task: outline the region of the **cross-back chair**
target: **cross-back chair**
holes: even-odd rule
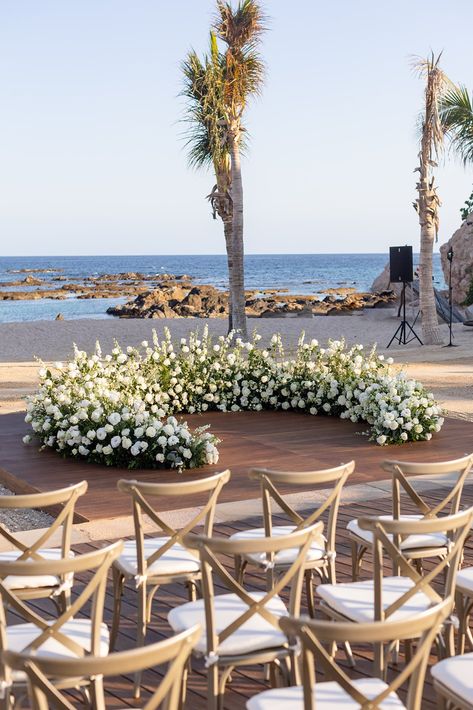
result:
[[[114,609],[111,636],[111,648],[114,648],[120,621],[121,600],[126,580],[133,580],[138,596],[137,647],[144,645],[147,626],[151,618],[152,602],[157,591],[163,585],[179,582],[187,584],[190,598],[194,599],[196,595],[195,585],[201,578],[199,558],[183,545],[183,537],[198,526],[203,525],[204,534],[211,536],[218,497],[222,488],[230,479],[231,472],[227,470],[206,478],[182,481],[174,483],[148,483],[131,480],[118,480],[118,490],[131,496],[135,534],[135,539],[125,541],[123,551],[113,567]],[[191,496],[207,492],[208,499],[184,526],[178,529],[166,522],[155,507],[160,498]],[[144,537],[144,515],[155,528],[159,537]],[[137,676],[135,691],[139,694],[139,676]]]
[[[21,578],[33,575],[48,575],[61,576],[79,573],[92,572],[91,578],[83,586],[67,608],[54,618],[30,606],[16,592],[0,583],[0,651],[11,650],[39,656],[51,656],[78,659],[88,654],[105,656],[109,650],[109,629],[103,622],[103,612],[107,581],[107,575],[111,565],[121,552],[123,543],[117,542],[107,547],[82,555],[54,561],[36,561],[0,562],[0,581],[11,575]],[[26,678],[24,674],[13,671],[7,666],[0,664],[0,707],[9,709],[12,694],[25,686]],[[6,608],[22,618],[22,622],[7,625]],[[90,616],[79,616],[90,603],[92,608]],[[100,679],[93,679],[91,686],[92,693]]]
[[[0,510],[25,509],[37,509],[44,510],[53,506],[60,508],[52,524],[40,533],[34,542],[26,544],[16,535],[0,523],[0,539],[13,549],[0,552],[0,563],[19,561],[55,561],[71,557],[71,536],[76,502],[87,490],[88,485],[85,480],[75,485],[65,488],[47,492],[6,496],[0,496]],[[20,578],[13,575],[3,578],[3,585],[15,591],[16,595],[24,599],[52,598],[64,610],[70,602],[71,577],[51,575],[44,576],[26,575]],[[60,546],[49,547],[54,543],[55,534],[60,533]]]
[[[468,640],[470,651],[473,651],[473,636],[469,624],[470,616],[473,609],[473,567],[468,567],[460,570],[457,575],[455,596],[456,604],[456,612],[459,621],[458,638],[458,653],[463,654],[465,650],[465,641]]]
[[[3,654],[3,661],[14,671],[19,671],[27,676],[30,702],[33,710],[75,710],[76,706],[69,697],[58,688],[58,683],[69,688],[73,686],[77,677],[90,679],[99,676],[101,680],[97,687],[90,706],[91,710],[105,710],[106,706],[103,684],[103,679],[107,677],[127,675],[165,664],[169,664],[156,690],[143,706],[143,710],[155,710],[160,707],[164,710],[179,710],[185,690],[186,665],[192,649],[200,635],[200,628],[197,626],[173,637],[141,648],[111,654],[107,656],[89,656],[78,659],[65,659],[38,657],[27,654],[8,651]]]
[[[464,483],[473,463],[473,453],[458,459],[444,462],[428,463],[412,463],[386,459],[380,466],[392,476],[392,515],[385,518],[404,519],[420,519],[437,517],[442,514],[455,514],[459,509]],[[445,531],[439,530],[438,532],[420,537],[416,536],[408,537],[403,540],[403,552],[408,559],[414,560],[420,570],[423,559],[446,555],[448,540]],[[349,522],[347,527],[352,547],[352,578],[354,582],[358,577],[364,555],[370,549],[372,540],[370,531],[362,530],[356,519]],[[449,474],[454,477],[453,483],[447,483],[447,492],[440,501],[432,505],[428,503],[416,489],[415,482],[409,477],[422,476],[432,482]],[[413,503],[418,510],[417,514],[406,514],[401,510],[403,499]]]
[[[320,608],[327,616],[336,620],[357,622],[412,619],[430,607],[440,604],[443,599],[449,599],[453,605],[457,572],[462,556],[464,541],[469,533],[473,518],[473,507],[464,511],[443,518],[407,519],[393,520],[378,516],[359,518],[360,529],[371,531],[373,542],[373,579],[348,583],[320,585],[316,590],[321,599]],[[449,540],[446,554],[431,564],[429,571],[419,571],[405,553],[401,543],[406,537],[414,535],[424,536],[445,531]],[[392,576],[384,575],[384,554],[392,560]],[[453,652],[453,631],[451,625],[448,637],[448,653]],[[381,664],[382,659],[378,656],[377,661]]]
[[[168,621],[175,632],[182,631],[198,623],[203,630],[194,650],[194,654],[205,659],[208,677],[208,709],[213,710],[222,706],[226,683],[234,667],[258,664],[271,664],[271,675],[275,678],[277,666],[286,677],[290,668],[295,672],[294,651],[278,624],[279,619],[289,613],[296,616],[300,614],[300,602],[304,571],[304,561],[314,539],[321,534],[323,527],[322,521],[285,536],[257,539],[234,540],[227,538],[211,538],[188,535],[184,541],[187,546],[199,552],[202,571],[203,598],[173,608],[168,615]],[[272,588],[261,592],[248,592],[224,565],[220,557],[250,554],[269,554],[272,560],[279,552],[296,548],[298,553],[289,567],[277,580]],[[230,592],[215,595],[213,574],[217,576]],[[289,609],[279,595],[286,586],[290,587]]]
[[[473,653],[467,653],[444,659],[432,667],[431,671],[434,687],[437,697],[437,707],[441,710],[473,710]]]
[[[321,519],[324,513],[328,510],[328,518],[324,536],[314,540],[305,561],[305,573],[307,598],[310,615],[314,616],[314,603],[312,579],[314,571],[318,574],[323,582],[335,582],[336,530],[341,493],[348,478],[354,471],[355,461],[337,467],[314,471],[296,472],[280,471],[256,468],[250,471],[249,477],[260,482],[262,500],[264,527],[246,529],[233,535],[233,540],[252,539],[283,535],[309,527]],[[237,577],[242,581],[247,565],[254,565],[268,571],[268,586],[274,583],[274,575],[286,569],[293,561],[296,550],[286,550],[277,555],[269,569],[267,555],[263,554],[251,554],[235,558],[235,569]],[[280,491],[280,486],[296,487],[303,491],[313,491],[315,487],[330,485],[331,487],[322,491],[325,495],[318,505],[303,513],[297,511]],[[273,520],[273,504],[275,504],[289,520],[289,525],[274,525]]]
[[[432,643],[452,608],[451,601],[447,600],[439,605],[424,611],[413,620],[373,622],[360,624],[307,619],[282,618],[280,624],[287,636],[297,638],[301,645],[302,685],[265,691],[247,701],[247,710],[274,710],[285,707],[292,710],[341,709],[347,710],[361,708],[393,710],[421,710],[424,681]],[[401,640],[409,638],[413,632],[419,639],[415,654],[389,683],[378,677],[364,677],[352,679],[327,650],[325,646],[344,642],[360,645],[370,644],[377,645],[388,643],[394,639]],[[398,695],[399,688],[408,683],[407,700],[405,704]]]

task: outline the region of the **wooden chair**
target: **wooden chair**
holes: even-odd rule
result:
[[[168,615],[168,621],[175,632],[181,632],[199,623],[203,630],[194,650],[194,655],[204,658],[208,676],[208,709],[213,710],[222,706],[226,683],[234,667],[258,664],[269,664],[274,678],[277,665],[287,675],[285,664],[290,663],[294,672],[294,652],[278,624],[281,617],[289,613],[279,594],[284,587],[290,586],[289,614],[297,616],[300,610],[300,601],[304,572],[304,561],[314,539],[321,534],[324,525],[320,522],[286,536],[257,539],[237,540],[188,535],[184,540],[185,545],[199,552],[202,572],[203,598],[173,608]],[[216,555],[269,554],[272,562],[278,553],[295,548],[299,551],[292,564],[278,579],[272,588],[265,592],[248,592],[227,570]],[[230,592],[215,596],[214,591],[213,572]],[[219,679],[219,669],[223,671]]]
[[[335,583],[335,561],[336,553],[335,546],[336,530],[340,498],[344,484],[355,468],[355,461],[337,467],[323,470],[304,472],[287,472],[263,469],[253,469],[248,476],[260,482],[263,509],[264,527],[244,530],[233,535],[231,539],[237,540],[248,539],[260,539],[266,537],[285,535],[310,526],[321,519],[322,515],[328,510],[328,520],[325,537],[321,536],[315,540],[308,553],[305,563],[305,574],[307,598],[310,615],[314,616],[314,602],[312,578],[315,571],[323,581]],[[286,569],[293,563],[296,550],[285,550],[275,557],[273,567],[267,568],[267,556],[263,554],[235,558],[235,568],[237,577],[241,582],[247,565],[253,565],[268,571],[268,586],[274,584],[274,575]],[[311,491],[316,486],[330,485],[322,502],[305,516],[296,511],[287,501],[278,488],[285,485],[298,488],[303,491]],[[273,501],[289,519],[290,525],[273,525],[272,514],[272,505]]]
[[[336,620],[358,622],[412,619],[432,606],[440,604],[443,599],[450,599],[453,606],[456,577],[462,554],[465,538],[469,533],[473,517],[473,508],[443,518],[407,519],[393,520],[378,516],[359,518],[360,529],[370,531],[373,537],[373,556],[374,560],[373,579],[348,583],[319,585],[316,592],[321,598],[320,608],[328,617]],[[448,535],[447,553],[436,562],[428,572],[420,573],[405,555],[401,542],[409,536],[425,536],[442,532]],[[393,576],[384,576],[384,552],[392,559]],[[453,635],[451,625],[448,640],[448,651],[452,653]],[[443,581],[438,584],[444,590],[442,595],[432,585],[441,577]],[[447,579],[443,585],[445,570]],[[376,659],[381,663],[381,658]]]
[[[434,665],[431,669],[434,687],[437,697],[437,708],[445,710],[473,710],[473,653],[459,655],[445,659]]]
[[[119,490],[130,495],[132,500],[135,534],[135,539],[125,541],[123,552],[113,565],[114,609],[111,636],[111,650],[115,646],[120,620],[121,600],[125,582],[133,579],[138,595],[137,648],[144,644],[147,625],[150,621],[152,604],[153,599],[160,586],[180,582],[187,584],[191,600],[195,597],[195,584],[201,577],[200,563],[197,555],[186,549],[182,542],[184,536],[203,522],[204,535],[212,536],[216,503],[221,489],[230,480],[230,472],[228,470],[209,477],[172,483],[148,483],[126,480],[119,480],[117,485]],[[208,500],[182,529],[176,529],[164,521],[153,505],[155,499],[172,496],[177,498],[196,495],[200,493],[208,493]],[[144,513],[162,536],[145,539],[143,520]],[[139,676],[136,678],[136,693],[139,697]]]
[[[87,554],[54,561],[36,561],[0,562],[0,580],[14,574],[19,579],[30,576],[61,576],[93,571],[92,577],[83,587],[78,595],[57,618],[52,618],[30,606],[12,590],[0,583],[0,651],[12,650],[37,656],[50,656],[71,658],[76,660],[88,654],[106,656],[109,650],[109,632],[102,619],[108,572],[112,564],[122,551],[123,543],[118,542],[107,547]],[[8,666],[0,665],[0,708],[10,708],[11,694],[25,687],[26,676],[22,673],[11,672]],[[23,618],[22,623],[7,625],[6,607]],[[78,618],[78,615],[89,601],[92,605],[91,618]],[[100,683],[99,678],[93,678],[90,691],[95,692],[95,685]]]
[[[144,710],[154,710],[159,707],[169,710],[178,710],[181,706],[181,700],[185,690],[186,664],[193,647],[200,635],[200,627],[195,627],[172,638],[149,645],[140,649],[135,649],[103,656],[89,656],[78,659],[63,659],[39,657],[7,651],[3,655],[3,661],[10,669],[27,675],[29,695],[33,710],[76,710],[71,698],[61,692],[57,684],[71,688],[77,678],[87,678],[91,683],[93,677],[101,679],[96,681],[96,691],[89,707],[93,710],[105,710],[106,706],[103,682],[104,677],[128,675],[164,664],[168,666],[159,686],[144,706]]]
[[[435,463],[411,463],[392,460],[384,461],[380,466],[392,475],[392,491],[393,511],[391,516],[384,516],[388,519],[415,519],[434,518],[441,514],[454,514],[458,512],[464,483],[473,463],[473,454],[455,460]],[[438,532],[421,537],[415,536],[408,537],[403,540],[403,551],[407,559],[414,560],[420,571],[423,558],[443,557],[447,552],[448,539],[445,531],[439,530]],[[449,490],[440,502],[433,506],[429,505],[415,489],[415,482],[409,480],[409,476],[426,476],[429,482],[449,474],[456,476],[454,484],[448,486]],[[356,519],[349,522],[347,526],[352,546],[352,580],[357,580],[364,555],[371,546],[372,538],[369,530],[362,530]],[[401,492],[405,493],[408,500],[414,504],[419,512],[414,515],[401,512]]]
[[[456,604],[456,613],[459,620],[458,643],[458,653],[463,654],[465,650],[465,640],[468,639],[470,650],[473,650],[473,637],[469,625],[469,621],[473,606],[473,567],[460,569],[457,575],[455,596]]]
[[[0,511],[16,509],[45,509],[52,506],[61,507],[58,514],[51,526],[41,532],[32,544],[26,545],[13,533],[8,530],[4,525],[0,525],[0,538],[14,549],[0,552],[0,563],[20,561],[57,561],[71,557],[71,536],[76,500],[87,492],[87,481],[82,482],[66,488],[48,492],[7,496],[0,496]],[[3,579],[3,585],[13,591],[18,598],[27,599],[52,598],[63,611],[70,602],[70,591],[73,581],[72,577],[49,575],[44,576],[24,575],[20,578],[12,574]],[[60,546],[49,547],[57,531],[61,534]]]
[[[374,710],[378,708],[388,710],[421,710],[425,675],[432,643],[452,608],[451,599],[425,611],[412,620],[375,622],[359,624],[340,622],[331,622],[308,619],[281,618],[280,626],[289,638],[298,638],[301,645],[302,685],[265,691],[247,701],[247,710],[307,710],[322,709],[345,710],[363,708]],[[346,641],[356,645],[375,644],[386,644],[394,639],[402,640],[410,637],[413,632],[419,639],[415,654],[389,684],[377,677],[365,677],[351,679],[326,650],[324,644],[329,646]],[[408,682],[407,703],[402,702],[398,694],[399,688]],[[323,680],[317,675],[323,671]]]

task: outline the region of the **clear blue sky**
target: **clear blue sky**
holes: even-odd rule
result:
[[[212,221],[205,198],[213,184],[211,173],[195,173],[187,167],[178,121],[181,111],[179,63],[189,48],[204,49],[214,0],[0,0],[0,252],[4,254],[129,254],[224,253],[221,223]],[[418,244],[418,222],[410,202],[415,198],[416,118],[422,99],[422,85],[409,68],[409,55],[444,49],[443,67],[451,78],[473,88],[472,0],[336,0],[266,0],[265,8],[272,21],[262,49],[269,68],[264,96],[250,108],[247,120],[252,137],[250,154],[244,162],[246,251],[251,253],[383,251],[392,243]],[[459,225],[459,208],[472,189],[473,167],[466,170],[451,159],[437,173],[442,206],[440,243]]]

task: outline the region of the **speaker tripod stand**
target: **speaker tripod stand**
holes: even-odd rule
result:
[[[403,286],[401,294],[402,320],[388,344],[387,350],[396,339],[400,345],[406,345],[416,339],[422,346],[422,342],[417,334],[406,318],[406,289],[407,283],[403,281]]]

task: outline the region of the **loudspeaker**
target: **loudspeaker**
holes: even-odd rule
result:
[[[406,246],[394,247],[390,247],[390,282],[398,282],[409,283],[413,281],[413,255],[412,246]]]

